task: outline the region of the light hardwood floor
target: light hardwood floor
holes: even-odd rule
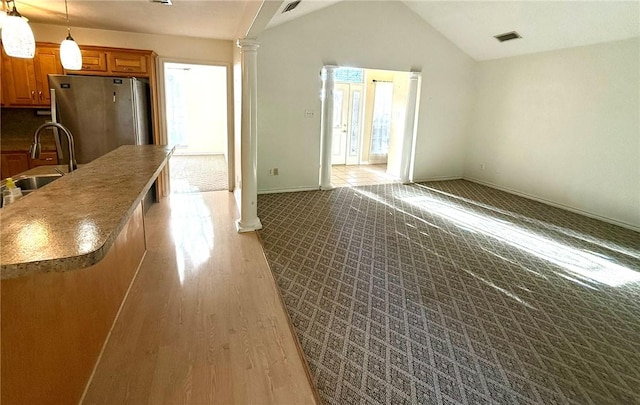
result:
[[[371,165],[336,165],[332,166],[332,184],[337,187],[348,187],[381,184],[392,183],[399,181],[386,173],[387,165],[385,164],[373,164]]]
[[[256,233],[236,234],[234,223],[237,213],[232,192],[219,191],[206,193],[174,195],[153,206],[145,218],[147,245],[147,254],[120,314],[84,398],[83,404],[320,404],[304,362]]]

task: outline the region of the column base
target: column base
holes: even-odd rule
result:
[[[413,181],[409,180],[401,180],[401,183],[404,185],[409,185],[414,183]]]
[[[333,190],[336,188],[334,185],[330,184],[327,186],[320,186],[320,190],[324,191],[328,191]]]
[[[241,219],[236,220],[235,225],[236,225],[236,229],[238,233],[242,233],[254,231],[262,229],[262,225],[258,217],[256,220],[248,224],[247,223],[243,223],[242,224]]]

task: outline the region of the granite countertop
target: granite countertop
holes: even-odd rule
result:
[[[7,207],[0,209],[0,263],[1,279],[17,278],[40,272],[64,271],[88,267],[100,261],[107,252],[131,215],[164,167],[174,149],[164,146],[150,145],[140,146],[126,145],[119,148],[58,179],[41,189],[23,197]],[[66,172],[66,165],[33,168],[24,174],[39,174],[52,173],[54,167],[62,168]]]

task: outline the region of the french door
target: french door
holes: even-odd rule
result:
[[[336,83],[334,90],[334,100],[333,121],[334,121],[332,145],[332,165],[354,165],[360,163],[360,153],[363,123],[364,97],[364,86],[361,84],[347,83]]]
[[[389,142],[391,131],[392,104],[393,94],[393,82],[376,82],[375,85],[373,115],[371,133],[371,145],[369,153],[369,163],[376,164],[386,163],[389,149]]]

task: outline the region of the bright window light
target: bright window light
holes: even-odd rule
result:
[[[401,200],[447,219],[460,226],[489,236],[563,268],[584,280],[597,282],[615,287],[629,283],[640,282],[640,272],[632,270],[618,264],[599,254],[571,247],[539,234],[519,227],[513,224],[487,216],[478,214],[450,203],[446,203],[427,196],[402,197]]]

